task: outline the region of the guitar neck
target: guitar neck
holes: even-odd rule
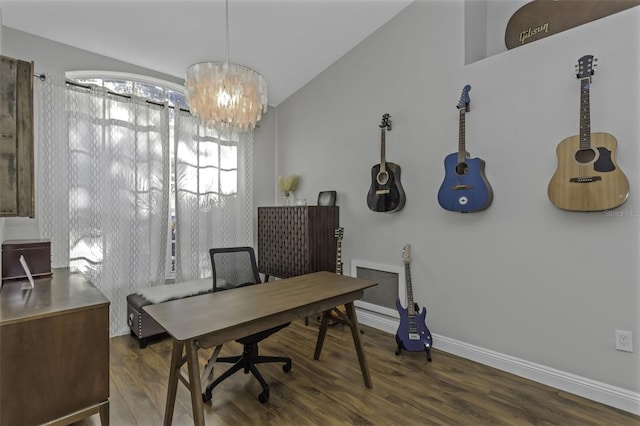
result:
[[[580,80],[580,88],[581,92],[580,99],[580,140],[579,145],[582,150],[591,148],[590,115],[590,90],[591,78],[584,78]]]
[[[385,129],[383,126],[381,129],[381,154],[380,171],[384,173],[386,166],[385,151],[386,153],[385,138]]]
[[[336,274],[342,275],[343,274],[341,258],[341,250],[342,244],[341,240],[338,240],[337,244],[336,267]]]
[[[408,305],[407,307],[409,316],[415,316],[416,314],[415,307],[413,299],[412,285],[411,280],[410,266],[408,262],[405,265],[406,289],[407,287],[407,301]]]
[[[465,134],[466,130],[465,123],[465,112],[466,114],[465,108],[459,108],[459,136],[458,159],[458,163],[464,162],[466,157]]]

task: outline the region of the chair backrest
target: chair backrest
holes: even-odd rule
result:
[[[226,248],[213,248],[209,250],[210,254],[213,274],[213,291],[217,291],[230,289],[242,286],[257,284],[261,282],[254,251],[252,247],[228,247]]]

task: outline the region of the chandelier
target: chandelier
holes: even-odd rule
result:
[[[204,62],[191,65],[187,70],[185,87],[186,91],[186,97],[191,113],[198,118],[204,126],[215,129],[220,132],[229,130],[248,131],[253,130],[263,113],[267,111],[267,85],[261,74],[247,67],[229,62],[229,49],[228,0],[226,0],[225,8],[226,12],[226,60],[222,62]]]

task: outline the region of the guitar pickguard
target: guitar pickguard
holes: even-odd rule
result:
[[[598,147],[599,156],[598,160],[594,164],[594,170],[598,172],[613,172],[616,168],[612,160],[611,151],[610,151],[603,147]]]

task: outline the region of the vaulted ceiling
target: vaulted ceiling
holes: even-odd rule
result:
[[[188,66],[193,63],[214,60],[221,61],[225,60],[225,2],[221,0],[149,0],[145,1],[113,0],[56,1],[40,0],[0,0],[3,26],[16,29],[183,79]],[[269,104],[276,106],[304,85],[407,6],[413,0],[229,0],[229,60],[262,72],[268,84]]]

